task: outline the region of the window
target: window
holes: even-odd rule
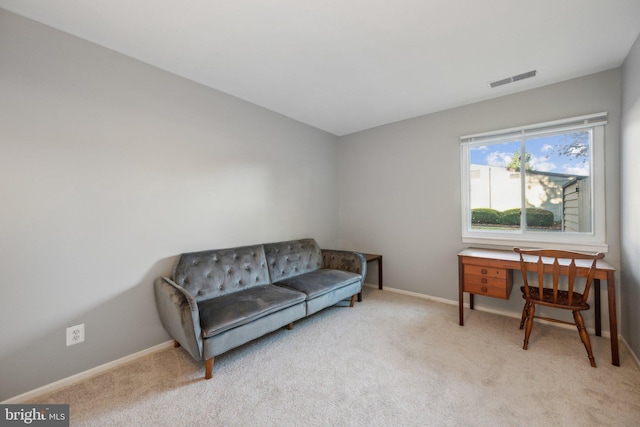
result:
[[[562,248],[566,249],[607,251],[605,235],[604,174],[604,126],[606,122],[606,112],[585,116],[461,137],[461,153],[462,161],[462,242]]]

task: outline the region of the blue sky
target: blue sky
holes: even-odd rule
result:
[[[556,135],[532,138],[526,140],[526,152],[531,154],[530,164],[535,171],[550,172],[585,176],[589,175],[589,159],[565,155],[558,155],[558,146],[570,146],[570,140],[566,137],[571,134]],[[474,147],[470,149],[471,164],[476,164],[500,167],[505,167],[510,163],[515,152],[520,150],[520,140],[512,142],[502,143]]]

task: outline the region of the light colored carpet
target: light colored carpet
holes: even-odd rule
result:
[[[216,358],[212,380],[203,380],[203,362],[195,362],[181,349],[165,349],[38,399],[36,403],[70,403],[71,426],[450,426],[638,426],[640,422],[640,373],[625,345],[621,346],[621,367],[612,367],[608,338],[591,337],[598,368],[591,368],[577,332],[535,323],[528,352],[521,349],[523,335],[517,319],[467,309],[464,328],[458,325],[458,307],[366,287],[363,302],[353,307],[332,307],[297,323],[292,331],[283,329]]]

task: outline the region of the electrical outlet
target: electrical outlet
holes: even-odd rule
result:
[[[85,324],[80,324],[66,328],[66,345],[69,346],[77,344],[84,342],[85,338]]]

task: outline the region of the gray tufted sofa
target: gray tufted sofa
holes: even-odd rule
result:
[[[313,238],[290,241],[182,254],[177,261],[171,278],[163,277],[156,279],[154,286],[156,303],[162,324],[177,346],[181,346],[196,360],[205,360],[205,379],[211,379],[214,357],[284,326],[293,327],[293,322],[349,298],[351,308],[366,276],[366,261],[362,254],[347,251],[321,250]]]

